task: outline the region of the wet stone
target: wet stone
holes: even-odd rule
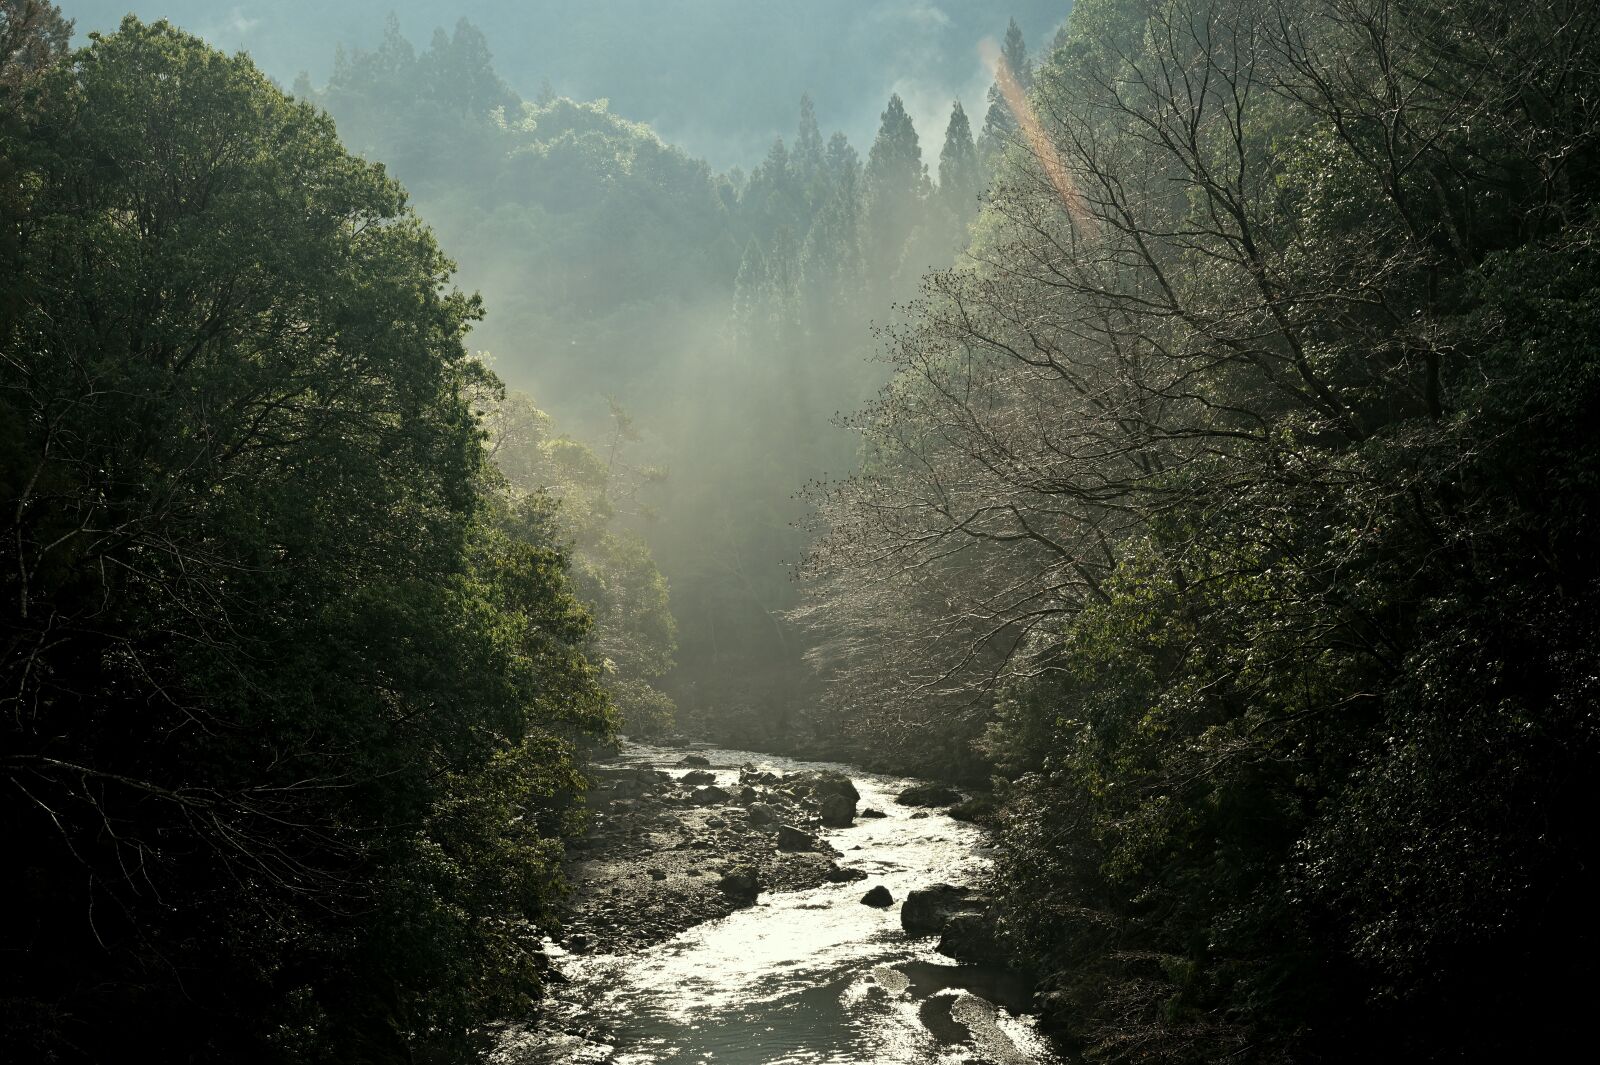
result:
[[[963,797],[961,793],[949,787],[936,784],[918,784],[905,788],[895,800],[901,805],[929,807],[946,806],[962,801]]]
[[[860,900],[862,904],[876,908],[886,908],[894,902],[892,895],[887,888],[882,885],[877,885],[868,891]]]
[[[730,797],[729,793],[723,789],[714,785],[696,789],[690,796],[690,801],[696,805],[710,805],[726,802]]]
[[[778,826],[777,841],[780,850],[789,851],[806,851],[814,849],[816,841],[812,836],[795,827],[788,825]]]

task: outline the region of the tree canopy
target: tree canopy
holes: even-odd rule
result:
[[[1505,11],[1499,5],[1080,0],[1020,114],[962,268],[930,276],[910,321],[888,339],[896,378],[854,421],[866,441],[858,473],[817,492],[820,536],[807,561],[813,663],[830,681],[822,718],[896,764],[995,778],[1005,799],[999,878],[1011,941],[1046,972],[1046,1001],[1082,1054],[1096,1061],[1482,1060],[1548,1054],[1578,1032],[1594,939],[1594,846],[1580,785],[1600,755],[1593,724],[1594,448],[1595,192],[1595,20],[1562,0]]]
[[[473,396],[496,384],[461,344],[480,304],[450,285],[452,267],[383,169],[346,153],[323,112],[282,95],[244,57],[225,57],[171,26],[128,21],[67,57],[45,23],[49,72],[5,87],[7,152],[27,192],[5,203],[10,248],[0,329],[0,486],[5,497],[3,817],[23,899],[8,912],[5,1039],[25,1058],[105,1060],[133,1041],[159,1056],[401,1061],[416,1047],[449,1044],[538,991],[535,943],[552,918],[583,748],[608,735],[611,710],[584,650],[591,623],[569,589],[566,560],[537,511],[491,492]]]

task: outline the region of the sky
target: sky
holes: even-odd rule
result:
[[[304,70],[319,86],[332,68],[336,48],[374,47],[391,11],[410,40],[424,47],[434,30],[466,17],[486,33],[502,76],[530,100],[546,80],[559,93],[583,99],[608,98],[617,114],[651,124],[663,138],[722,169],[758,163],[775,136],[792,137],[799,96],[811,93],[825,134],[841,128],[864,155],[890,92],[902,95],[922,137],[925,159],[935,159],[952,99],[960,98],[977,126],[992,76],[979,52],[981,39],[1001,37],[1010,16],[1022,27],[1032,52],[1049,40],[1068,12],[1068,0],[485,0],[259,0],[60,0],[65,15],[76,20],[79,33],[112,29],[130,11],[147,20],[166,18],[228,51],[247,50],[267,74],[287,86]]]

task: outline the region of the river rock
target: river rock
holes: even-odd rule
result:
[[[755,869],[747,866],[742,866],[726,872],[718,881],[718,887],[725,894],[746,904],[753,903],[758,895],[761,888],[759,877]]]
[[[820,817],[823,824],[830,827],[847,827],[853,824],[855,815],[855,802],[840,794],[830,794],[822,797],[819,806]]]
[[[967,964],[1005,964],[1006,955],[999,943],[995,923],[986,913],[955,913],[948,918],[936,949],[941,954]]]
[[[679,782],[689,785],[707,785],[714,784],[716,780],[715,774],[704,770],[695,770],[684,774],[679,778]]]
[[[950,805],[961,801],[962,794],[947,786],[929,783],[913,785],[903,790],[895,800],[900,805],[929,807]]]
[[[864,808],[859,812],[858,817],[862,819],[878,819],[888,817],[884,812],[873,808]]]
[[[787,825],[779,825],[777,833],[777,842],[780,850],[791,851],[808,851],[814,849],[816,842],[812,836],[797,828]]]
[[[877,908],[885,908],[893,904],[893,897],[887,888],[880,884],[869,890],[860,900],[862,904]]]
[[[776,823],[778,815],[776,811],[769,805],[759,802],[751,802],[747,808],[746,813],[749,824],[756,826],[761,826]]]
[[[783,789],[798,794],[808,794],[819,799],[828,795],[841,795],[853,803],[859,800],[860,795],[848,775],[836,770],[799,771],[784,778],[782,783]]]
[[[738,799],[740,803],[747,805],[754,803],[759,797],[760,793],[750,786],[742,786],[738,794]]]
[[[676,764],[683,767],[694,767],[709,768],[711,764],[710,760],[704,756],[692,754],[688,754],[679,760]]]
[[[858,881],[866,879],[869,874],[864,870],[846,867],[841,867],[834,865],[824,875],[825,880],[831,883],[845,883]]]
[[[596,767],[591,771],[598,789],[608,796],[617,799],[633,799],[641,796],[657,782],[652,771],[626,767]]]
[[[730,798],[729,793],[723,789],[714,785],[696,789],[690,796],[690,800],[697,805],[710,805],[725,802]]]
[[[807,799],[815,803],[823,823],[831,827],[846,827],[853,823],[859,794],[849,776],[836,770],[818,770],[795,773],[784,778],[781,789],[799,799]]]
[[[908,892],[901,913],[901,922],[905,931],[914,935],[942,933],[956,914],[977,914],[981,909],[971,898],[970,888],[940,883]]]
[[[987,822],[993,818],[998,809],[998,802],[992,794],[980,793],[959,802],[946,811],[948,816],[955,820],[970,822]]]

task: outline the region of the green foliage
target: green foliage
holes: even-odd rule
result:
[[[1018,123],[1002,91],[998,79],[988,92],[988,105],[979,141],[983,156],[991,162],[1015,140],[1018,130]],[[1033,68],[1027,52],[1024,36],[1013,18],[1009,23],[999,50],[998,61],[1023,92],[1027,92],[1033,85]]]
[[[885,293],[895,292],[897,287],[906,287],[904,281],[894,287],[905,261],[905,248],[931,189],[926,167],[922,160],[918,135],[898,93],[890,97],[864,169],[865,212],[870,226],[864,250],[872,283]],[[920,263],[913,265],[911,278],[920,275]]]
[[[969,122],[960,102],[956,101],[953,106],[939,160],[939,196],[946,208],[964,227],[977,214],[978,200],[984,181]]]
[[[54,68],[4,134],[28,195],[6,207],[18,237],[0,317],[0,492],[5,498],[5,823],[26,901],[6,921],[5,1039],[19,1056],[102,1061],[133,1040],[166,1057],[402,1061],[425,1048],[459,1048],[482,1021],[538,992],[533,947],[551,919],[582,750],[609,734],[612,713],[585,651],[591,623],[570,592],[564,557],[543,525],[485,490],[483,440],[469,397],[493,382],[461,345],[479,303],[449,286],[452,268],[382,169],[345,153],[327,116],[276,91],[245,57],[228,58],[169,26],[129,21]],[[435,58],[473,44],[459,33]]]
[[[674,702],[660,687],[675,666],[677,624],[670,607],[668,588],[643,537],[626,523],[650,518],[649,506],[641,499],[643,488],[664,478],[660,470],[630,466],[624,448],[639,441],[627,413],[613,402],[613,430],[604,455],[571,438],[551,435],[549,418],[524,395],[510,394],[490,408],[488,420],[493,458],[517,497],[525,536],[546,535],[567,546],[573,563],[572,588],[594,619],[594,630],[587,644],[589,656],[600,665],[603,685],[617,711],[620,729],[635,738],[655,736],[672,726]]]
[[[897,377],[857,422],[866,441],[860,472],[817,496],[825,533],[808,561],[829,707],[886,756],[926,758],[979,732],[1005,798],[999,874],[1006,934],[1041,970],[1049,1013],[1088,1061],[1504,1060],[1551,1055],[1579,1037],[1593,971],[1596,850],[1583,785],[1600,763],[1594,715],[1596,445],[1584,419],[1597,402],[1596,122],[1572,101],[1592,91],[1599,38],[1573,5],[1375,4],[1081,0],[1031,88],[1046,139],[1002,157],[964,269],[930,277],[914,318],[889,340]]]
[[[801,660],[804,639],[785,614],[797,598],[784,567],[803,550],[806,506],[792,497],[799,484],[851,463],[855,441],[827,424],[835,412],[861,404],[882,381],[870,360],[871,323],[893,313],[888,303],[909,293],[924,267],[948,265],[959,247],[980,186],[969,144],[952,147],[950,198],[934,197],[910,118],[897,99],[868,173],[842,132],[825,139],[810,97],[802,96],[793,136],[775,142],[749,174],[717,175],[606,105],[543,94],[533,105],[498,100],[492,63],[469,26],[420,53],[392,27],[376,52],[345,54],[317,100],[329,108],[347,139],[369,157],[391,163],[452,247],[468,249],[463,279],[482,290],[494,312],[474,328],[474,344],[496,351],[509,382],[532,392],[578,439],[597,441],[610,432],[602,394],[639,413],[640,447],[675,473],[651,523],[630,525],[670,581],[683,639],[672,676],[633,677],[622,654],[609,688],[636,719],[664,714],[669,688],[689,725],[760,746],[793,742],[789,728],[811,697]],[[598,569],[633,572],[627,544],[608,546],[574,533],[580,578],[590,559],[615,555]],[[525,489],[573,485],[596,474],[545,472],[532,479],[507,471]],[[598,607],[615,582],[598,578],[587,601]],[[455,87],[462,80],[480,88],[465,97]],[[600,618],[601,641],[618,629]],[[641,601],[645,583],[623,597]]]

